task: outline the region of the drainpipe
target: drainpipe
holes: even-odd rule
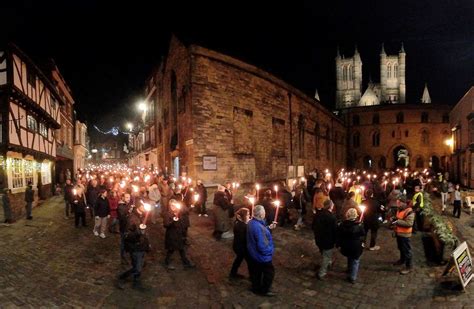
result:
[[[292,95],[289,91],[288,93],[288,97],[289,113],[289,121],[290,143],[290,165],[292,165],[294,164],[293,159],[293,141],[292,122],[292,106],[291,99]]]

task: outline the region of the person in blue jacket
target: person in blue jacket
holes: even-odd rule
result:
[[[266,226],[265,221],[265,210],[263,206],[257,205],[254,209],[252,220],[249,221],[247,229],[247,235],[248,263],[252,287],[251,289],[253,293],[266,296],[273,296],[277,295],[270,290],[273,282],[275,271],[272,262],[272,258],[274,251],[274,246],[270,230],[276,227],[276,223],[272,223],[270,226]]]

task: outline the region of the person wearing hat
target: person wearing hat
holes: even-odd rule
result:
[[[315,242],[321,253],[322,257],[322,263],[317,276],[318,280],[323,280],[326,275],[328,267],[330,267],[332,263],[333,248],[334,248],[336,240],[336,233],[337,229],[336,216],[331,212],[334,204],[330,199],[324,201],[322,207],[315,208],[315,213],[313,219],[312,227],[314,234]]]
[[[95,218],[95,223],[94,227],[93,232],[95,236],[99,236],[102,238],[106,238],[105,233],[107,226],[107,220],[110,216],[110,209],[109,202],[107,198],[107,193],[106,189],[100,189],[98,198],[95,204],[94,210]]]
[[[394,266],[401,265],[405,264],[406,268],[401,270],[399,273],[405,275],[411,272],[413,266],[412,263],[412,252],[410,240],[412,233],[413,224],[415,219],[415,214],[413,210],[407,203],[405,195],[400,194],[397,199],[397,203],[398,209],[395,219],[392,223],[394,227],[397,241],[397,245],[400,252],[400,259],[394,263]]]
[[[345,214],[345,220],[338,226],[337,233],[337,245],[341,250],[341,254],[347,257],[348,281],[353,284],[356,282],[360,261],[360,257],[363,252],[363,246],[362,246],[365,233],[363,226],[358,220],[359,214],[355,208],[349,208]]]
[[[238,270],[244,258],[247,262],[247,224],[249,220],[249,212],[248,208],[243,207],[238,210],[235,214],[236,219],[234,225],[234,229],[233,250],[236,255],[234,262],[233,262],[229,277],[232,279],[241,279],[244,277],[242,275],[238,274]]]
[[[26,219],[31,220],[33,219],[32,214],[32,204],[34,200],[34,192],[32,188],[32,182],[30,181],[28,181],[26,190],[25,191],[26,212]]]

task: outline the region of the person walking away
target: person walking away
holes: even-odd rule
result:
[[[120,252],[121,260],[122,264],[127,265],[128,261],[126,257],[125,246],[125,234],[127,230],[128,216],[132,212],[133,208],[131,204],[131,195],[128,193],[124,193],[122,196],[120,203],[119,201],[117,212],[119,224],[120,240]]]
[[[75,190],[77,190],[76,195],[72,194],[72,209],[74,213],[75,228],[79,227],[80,220],[81,222],[83,227],[86,227],[86,210],[87,206],[85,198],[85,195],[82,189],[78,188]]]
[[[230,230],[231,226],[231,222],[229,216],[229,208],[233,207],[227,197],[225,193],[225,187],[221,185],[218,185],[218,191],[214,195],[214,200],[213,202],[215,207],[213,208],[214,212],[215,220],[215,230],[213,235],[218,240],[222,238],[227,239],[233,238],[233,234]]]
[[[34,200],[34,192],[32,188],[32,182],[30,181],[28,181],[26,190],[25,191],[25,199],[24,199],[26,203],[26,219],[31,220],[33,219],[32,214],[32,204]]]
[[[234,225],[234,229],[233,250],[236,255],[230,272],[229,279],[241,279],[245,278],[242,275],[238,274],[238,270],[244,258],[247,262],[247,226],[249,219],[249,210],[246,208],[241,208],[235,213],[236,219]],[[247,264],[248,267],[248,261]]]
[[[365,190],[366,199],[363,203],[366,207],[363,217],[364,231],[365,229],[364,245],[365,245],[369,230],[371,234],[369,250],[372,251],[376,251],[380,249],[380,246],[376,245],[377,235],[380,224],[382,220],[383,207],[378,200],[374,198],[372,189]]]
[[[195,205],[197,208],[198,212],[198,216],[203,216],[208,217],[207,211],[206,208],[206,204],[208,196],[206,187],[204,185],[201,180],[197,180],[196,193],[199,194],[199,198]]]
[[[92,179],[89,184],[86,191],[86,198],[87,206],[89,209],[90,214],[91,218],[94,218],[94,210],[98,197],[99,193],[99,189],[97,185],[97,181],[96,179]]]
[[[108,229],[110,233],[118,233],[117,228],[115,227],[117,227],[119,223],[118,216],[118,211],[119,199],[117,191],[113,190],[115,191],[111,191],[109,196],[108,197],[109,204],[110,210],[110,214],[111,224],[110,224]]]
[[[416,229],[415,230],[423,231],[424,227],[423,212],[424,204],[424,200],[423,193],[420,186],[415,186],[415,193],[413,196],[412,201],[413,209],[415,212],[415,220],[416,224],[415,225]]]
[[[336,217],[338,221],[342,221],[343,219],[343,205],[345,198],[346,194],[343,188],[342,187],[342,180],[338,179],[334,187],[330,189],[329,194],[330,199],[331,199],[334,204],[335,211]]]
[[[446,179],[443,179],[443,180],[440,187],[442,204],[442,212],[444,213],[448,203],[448,192],[449,188],[448,183]]]
[[[313,220],[312,227],[314,234],[316,246],[318,247],[322,256],[322,263],[316,278],[323,281],[327,273],[328,268],[331,267],[332,263],[333,250],[336,242],[336,235],[337,229],[336,216],[332,212],[334,204],[331,200],[325,200],[322,208],[316,208]]]
[[[184,206],[177,201],[172,198],[169,202],[168,211],[164,214],[163,223],[166,230],[165,235],[165,248],[166,252],[165,265],[168,270],[175,270],[175,267],[171,263],[171,258],[173,254],[176,250],[179,252],[182,262],[185,268],[194,268],[195,266],[187,257],[185,249],[185,241],[183,237],[184,233],[185,226],[181,217],[181,210]]]
[[[290,215],[289,211],[293,206],[292,196],[290,192],[288,190],[284,182],[282,182],[280,186],[282,188],[279,192],[279,197],[281,200],[281,206],[279,211],[281,215],[279,216],[277,225],[281,226],[279,227],[284,227],[286,223],[290,223]]]
[[[12,215],[12,213],[10,203],[10,199],[9,194],[11,194],[11,190],[7,188],[4,188],[2,194],[2,204],[4,212],[4,219],[5,217],[4,223],[10,224],[15,222],[14,221]]]
[[[70,210],[73,196],[73,192],[72,191],[74,187],[72,184],[70,179],[67,179],[66,182],[64,189],[64,193],[65,209],[65,219],[69,219],[70,214]]]
[[[276,210],[272,196],[272,192],[271,190],[267,190],[264,192],[264,196],[261,202],[262,207],[263,206],[265,210],[266,216],[265,220],[267,225],[271,224],[273,221],[275,216],[275,212]]]
[[[133,283],[132,288],[142,291],[146,291],[149,289],[143,286],[141,280],[141,275],[144,263],[145,253],[150,251],[150,246],[146,231],[146,225],[142,224],[141,217],[145,211],[143,205],[138,207],[134,207],[132,212],[127,219],[127,230],[124,237],[125,245],[125,250],[130,254],[131,268],[118,276],[118,288],[124,289],[126,280],[131,274],[133,277]]]
[[[345,220],[345,215],[349,209],[353,208],[354,209],[355,209],[359,216],[363,213],[361,211],[359,207],[359,206],[354,199],[355,197],[355,193],[353,192],[349,192],[346,197],[346,199],[343,204],[343,210],[344,218]]]
[[[310,201],[310,197],[305,185],[305,181],[301,181],[299,185],[295,187],[294,192],[295,194],[293,199],[293,203],[298,212],[298,218],[294,228],[297,231],[304,227],[304,217],[307,213],[306,204]]]
[[[453,213],[453,217],[455,217],[460,218],[461,212],[462,200],[461,198],[460,185],[456,183],[454,193],[454,197],[453,206],[454,204]]]
[[[249,222],[247,228],[247,236],[248,262],[252,287],[251,289],[253,293],[270,297],[277,295],[271,291],[271,289],[275,273],[275,270],[272,261],[274,250],[274,246],[270,230],[276,227],[275,223],[268,226],[265,223],[265,208],[261,205],[257,205],[254,209],[253,217]]]
[[[346,279],[352,284],[356,283],[360,262],[360,258],[363,252],[363,248],[362,245],[365,234],[364,229],[360,222],[357,220],[359,216],[355,208],[349,208],[345,215],[345,220],[338,226],[337,235],[337,243],[341,250],[341,254],[347,257],[348,278]]]
[[[110,208],[109,203],[107,197],[107,191],[104,189],[100,189],[99,197],[96,202],[94,211],[95,215],[95,223],[94,227],[93,232],[95,236],[99,236],[102,238],[106,238],[105,233],[107,226],[107,220],[110,216]]]
[[[392,224],[394,226],[398,249],[400,252],[400,259],[392,265],[396,266],[405,265],[405,269],[400,270],[400,274],[405,275],[411,272],[413,267],[412,260],[412,251],[411,246],[410,239],[412,235],[413,226],[415,219],[415,213],[411,207],[407,203],[405,195],[400,194],[397,200],[398,210]]]
[[[149,214],[152,224],[156,224],[156,218],[157,214],[160,210],[159,206],[160,206],[161,195],[157,184],[155,183],[154,183],[149,187],[148,192],[148,197],[151,202],[152,202],[152,206],[151,210]]]

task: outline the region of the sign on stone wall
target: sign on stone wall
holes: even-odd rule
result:
[[[203,156],[202,160],[202,164],[203,170],[217,170],[217,157],[215,156]]]
[[[456,267],[463,287],[466,287],[471,280],[474,276],[474,272],[473,267],[471,256],[466,242],[463,242],[454,250],[453,255]]]

